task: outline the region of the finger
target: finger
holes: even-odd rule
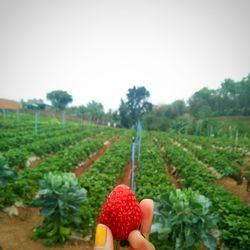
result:
[[[113,241],[113,237],[111,231],[107,226],[102,224],[98,224],[96,228],[95,241],[95,243],[94,250],[114,250]]]
[[[153,215],[154,205],[153,200],[149,199],[145,199],[140,202],[140,205],[142,213],[142,220],[140,230],[143,235],[146,239],[149,239],[149,235],[151,231],[151,227]]]
[[[135,230],[131,232],[128,237],[128,240],[132,249],[135,250],[155,250],[154,246],[146,239],[142,236],[140,231],[136,230]]]

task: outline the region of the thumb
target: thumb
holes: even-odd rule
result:
[[[94,250],[114,250],[113,239],[113,237],[111,231],[106,225],[102,224],[98,224],[96,228],[95,241]]]

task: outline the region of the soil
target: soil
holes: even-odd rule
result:
[[[229,177],[224,177],[218,180],[217,179],[218,184],[219,184],[225,188],[228,191],[234,194],[239,197],[240,200],[245,204],[249,204],[250,202],[250,196],[248,191],[246,191],[247,187],[246,188],[246,183],[244,182],[240,185],[238,185],[236,181]]]
[[[107,149],[111,147],[114,141],[118,140],[119,137],[115,136],[104,144],[102,148],[100,149],[86,160],[82,165],[75,169],[74,174],[75,172],[76,177],[79,177],[84,172],[104,153]]]
[[[168,165],[166,170],[168,177],[170,181],[175,188],[179,189],[181,188],[181,184],[179,180],[176,178],[175,173],[176,168],[174,166],[170,165]]]
[[[128,163],[124,169],[123,173],[122,174],[117,183],[117,185],[122,184],[126,184],[124,185],[130,186],[130,181],[131,177],[132,167],[131,161],[130,159]]]
[[[250,165],[250,155],[246,155],[245,158],[245,164],[246,166]]]
[[[38,158],[40,159],[36,159],[35,161],[32,161],[29,167],[32,168],[36,167],[37,165],[43,161],[44,161],[44,158]]]
[[[164,159],[166,167],[166,173],[169,179],[172,184],[176,189],[180,189],[181,188],[181,184],[177,177],[175,175],[176,171],[176,167],[168,163],[167,159],[166,161],[164,154],[163,156],[163,150],[161,149],[160,148],[158,144],[158,148],[163,159]]]
[[[81,249],[88,250],[93,249],[93,243],[86,243],[82,241],[74,241],[67,245],[50,247],[50,248],[44,246],[41,240],[35,241],[31,240],[30,237],[32,233],[33,228],[40,222],[39,209],[37,208],[19,208],[19,216],[10,217],[5,213],[0,212],[0,219],[1,217],[0,226],[0,246],[4,250],[62,250],[60,249],[69,250],[77,250]]]

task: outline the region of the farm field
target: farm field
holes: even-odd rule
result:
[[[31,240],[32,231],[41,221],[38,208],[30,207],[30,203],[36,196],[39,190],[39,182],[50,172],[60,176],[63,173],[74,173],[78,180],[79,185],[87,191],[87,198],[81,205],[79,210],[80,222],[75,224],[68,222],[67,227],[71,229],[70,241],[61,246],[53,246],[49,249],[92,249],[95,226],[103,203],[110,192],[117,184],[130,184],[131,170],[131,147],[132,137],[136,136],[133,129],[129,130],[86,124],[66,123],[64,125],[46,120],[39,122],[37,132],[32,118],[26,117],[14,122],[8,119],[0,121],[0,151],[9,166],[17,175],[16,179],[10,180],[0,190],[0,208],[3,210],[11,206],[12,217],[1,211],[0,215],[0,246],[5,250],[15,250],[47,249],[41,239]],[[156,200],[158,196],[164,193],[168,194],[178,189],[183,190],[192,189],[207,197],[212,202],[211,212],[217,214],[219,218],[217,236],[217,249],[250,249],[250,196],[247,186],[250,174],[250,144],[239,140],[237,145],[224,139],[171,134],[162,132],[150,132],[143,130],[140,151],[140,160],[136,162],[136,173],[135,177],[136,195],[139,201],[145,198]],[[167,242],[159,240],[155,235],[151,236],[157,250],[170,249]]]

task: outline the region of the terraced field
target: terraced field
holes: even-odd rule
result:
[[[75,174],[81,187],[87,189],[87,200],[81,205],[80,212],[81,222],[74,226],[74,231],[71,235],[71,240],[63,246],[50,248],[53,249],[91,249],[93,245],[93,238],[99,212],[107,196],[114,186],[121,183],[129,185],[131,173],[131,145],[132,137],[136,135],[134,130],[115,129],[102,126],[81,125],[72,123],[64,126],[45,121],[39,125],[39,133],[34,133],[34,123],[26,119],[12,124],[7,121],[0,122],[0,151],[5,158],[10,168],[17,173],[17,178],[8,182],[8,184],[0,190],[0,204],[2,208],[11,207],[11,212],[17,215],[10,217],[0,211],[0,246],[5,250],[20,249],[18,250],[46,249],[41,240],[31,240],[32,229],[41,221],[38,208],[31,208],[27,205],[36,196],[39,189],[39,183],[48,172],[59,173],[71,172]],[[141,143],[140,160],[136,162],[135,187],[138,200],[149,198],[156,200],[161,193],[169,193],[177,188],[183,190],[190,188],[207,197],[212,203],[212,212],[217,213],[220,218],[218,225],[218,249],[250,249],[250,201],[246,178],[241,178],[249,172],[248,154],[250,150],[249,145],[243,143],[236,146],[216,139],[143,131]],[[152,234],[152,240],[158,249],[170,249],[167,242],[158,240],[156,236]],[[224,178],[228,178],[230,185],[225,183]]]

